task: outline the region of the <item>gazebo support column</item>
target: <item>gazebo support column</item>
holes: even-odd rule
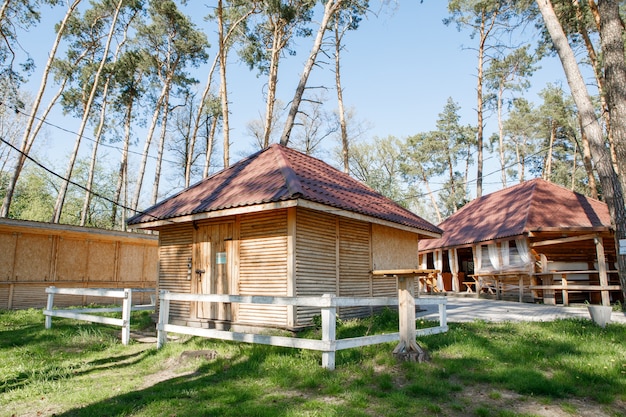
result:
[[[600,285],[604,287],[608,287],[608,278],[606,265],[606,261],[603,243],[601,236],[595,236],[594,241],[596,249]],[[609,306],[610,302],[609,291],[607,290],[602,290],[601,293],[602,305]]]

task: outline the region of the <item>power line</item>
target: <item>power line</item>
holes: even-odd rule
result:
[[[48,126],[52,127],[58,130],[78,136],[78,133],[69,129],[63,127],[50,122],[46,119],[41,118],[33,115],[33,119],[37,120]],[[110,148],[119,151],[121,154],[124,150],[120,147],[97,141],[96,139],[90,137],[83,134],[81,138],[85,139],[94,143],[99,143],[99,146]],[[0,101],[0,105],[4,105],[12,110],[16,113],[20,114],[26,117],[31,117],[31,116],[22,111],[19,107],[12,106]],[[134,155],[143,156],[143,152],[134,151],[128,148],[127,152]],[[177,164],[177,162],[163,158],[160,160],[173,164]],[[159,157],[148,154],[147,157],[151,159],[158,160]]]
[[[160,220],[159,218],[146,212],[132,208],[113,200],[78,183],[55,172],[16,147],[12,144],[0,136],[0,140],[5,144],[50,174],[79,188],[87,192],[93,196],[104,200],[112,204],[125,210],[128,210],[136,214],[140,214],[148,216],[156,220]]]

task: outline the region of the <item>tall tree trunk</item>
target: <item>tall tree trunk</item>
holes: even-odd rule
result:
[[[477,167],[476,190],[476,197],[479,198],[482,196],[483,172],[483,147],[484,137],[483,106],[483,79],[484,77],[483,72],[485,43],[487,38],[485,26],[485,19],[483,14],[480,27],[480,40],[478,52],[477,97]]]
[[[163,109],[162,123],[161,128],[161,132],[158,145],[157,156],[153,186],[151,201],[151,205],[155,205],[157,202],[162,163],[167,133],[167,122],[169,114],[169,106],[166,104]],[[168,103],[169,101],[169,92],[168,95],[163,102]]]
[[[15,189],[16,184],[26,160],[26,156],[29,152],[35,139],[35,135],[31,135],[34,122],[46,89],[48,79],[55,56],[65,30],[68,21],[81,0],[74,0],[69,6],[67,11],[57,30],[57,35],[48,56],[47,64],[44,68],[41,83],[39,89],[32,106],[23,135],[20,153],[18,157],[10,180],[8,185],[3,203],[0,209],[0,217],[8,217],[10,206]]]
[[[274,111],[274,107],[276,99],[276,92],[278,77],[277,78],[280,53],[283,46],[281,46],[281,38],[278,32],[277,33],[278,27],[274,32],[273,42],[270,59],[268,81],[268,95],[266,103],[265,121],[264,125],[263,142],[263,148],[269,147],[270,137],[273,129]]]
[[[623,191],[626,187],[626,59],[624,55],[624,40],[625,30],[620,15],[620,1],[614,0],[598,0],[598,7],[600,18],[600,33],[601,43],[604,59],[604,70],[607,102],[611,119],[611,130],[613,137],[617,163],[621,179],[613,186],[617,189],[614,196],[616,232],[616,246],[619,252],[620,242],[626,239],[626,211]],[[626,298],[626,253],[620,254],[618,251],[618,258],[620,281],[624,298]]]
[[[87,223],[89,215],[89,209],[91,202],[92,189],[95,175],[98,148],[103,134],[103,128],[105,123],[105,119],[107,107],[107,95],[110,82],[110,78],[108,78],[103,89],[103,100],[101,108],[99,121],[94,140],[88,176],[84,201],[81,216],[80,225],[84,227]]]
[[[342,85],[341,84],[341,61],[340,57],[342,46],[342,39],[345,32],[339,31],[339,20],[335,19],[334,25],[335,41],[335,77],[338,107],[338,111],[340,126],[340,130],[342,149],[343,170],[347,175],[349,172],[349,147],[347,127],[345,111],[344,106]]]
[[[550,130],[549,145],[544,166],[543,175],[543,179],[549,181],[551,180],[552,170],[552,159],[554,142],[556,134],[556,121],[551,119],[550,122]]]
[[[342,0],[327,0],[325,4],[325,11],[315,40],[309,56],[306,62],[299,82],[285,123],[285,127],[282,134],[280,142],[282,145],[287,146],[289,141],[290,135],[293,128],[298,111],[306,86],[310,74],[316,61],[316,59],[322,44],[324,34],[328,26],[330,20],[333,16],[340,8],[342,4]]]
[[[150,126],[146,138],[138,175],[131,205],[131,209],[137,213],[142,186],[144,176],[151,143],[158,121],[161,110],[164,106],[167,106],[167,102],[164,101],[165,97],[168,96],[172,74],[170,73],[164,83],[160,94],[156,102]]]
[[[220,93],[222,109],[223,150],[224,169],[230,166],[230,162],[229,113],[228,100],[228,94],[226,74],[226,59],[227,57],[226,44],[224,32],[224,23],[222,11],[222,0],[218,0],[218,30],[219,46],[220,76]]]
[[[589,143],[582,125],[582,121],[578,118],[581,131],[582,153],[583,162],[587,176],[588,184],[589,191],[592,198],[598,199],[598,191],[593,168],[592,163],[591,153]]]
[[[625,32],[619,9],[621,2],[616,0],[598,0],[598,7],[600,18],[600,33],[601,43],[604,60],[605,94],[611,120],[611,131],[617,164],[617,171],[621,176],[622,189],[626,189],[626,60],[624,54],[624,38]]]
[[[600,92],[605,92],[604,82],[604,78],[595,48],[586,28],[584,16],[578,0],[571,0],[575,9],[578,26],[578,31],[582,38],[586,47],[592,69]],[[616,157],[611,126],[611,120],[609,111],[602,111],[602,115],[605,120],[607,134],[611,152],[612,160],[616,170],[617,175],[619,176],[619,170]],[[585,161],[584,150],[589,148],[586,135],[582,135],[583,160],[588,178],[594,178],[592,167],[590,160]],[[598,11],[594,0],[589,0],[590,9],[594,18],[598,31],[600,30],[600,24]],[[602,109],[608,109],[605,94],[600,94],[600,105]],[[597,190],[592,192],[597,197]],[[590,188],[593,181],[595,187],[595,178],[590,184]],[[622,187],[624,190],[624,183]]]
[[[69,161],[65,176],[63,181],[54,207],[52,219],[52,223],[59,223],[67,191],[83,135],[88,122],[94,100],[99,87],[101,76],[108,57],[108,53],[112,42],[118,17],[124,0],[119,0],[113,15],[110,28],[105,45],[102,57],[98,68],[94,76],[92,87],[87,101],[84,107],[83,115],[79,129],[76,137],[74,149]]]
[[[506,188],[507,182],[506,165],[504,145],[504,132],[502,115],[503,99],[504,89],[503,82],[501,82],[500,87],[498,91],[497,106],[498,129],[499,147],[499,155],[501,167],[501,176],[502,186]]]
[[[191,151],[195,146],[200,125],[201,125],[200,121],[204,114],[205,107],[208,99],[212,82],[214,72],[221,55],[219,52],[213,62],[208,73],[207,82],[200,101],[199,107],[193,126],[193,131],[191,135]],[[254,11],[254,5],[252,9],[242,16],[235,22],[231,26],[224,38],[224,47],[228,44],[229,39],[242,22],[243,23]],[[191,161],[188,159],[185,172],[185,187],[190,186],[191,168]],[[210,164],[210,156],[205,159],[205,166],[203,176],[203,177],[207,177],[210,167],[206,164]],[[213,122],[211,129],[214,135],[217,124]],[[192,157],[193,152],[189,152],[188,157]],[[220,0],[219,5],[220,9],[222,6],[222,2]],[[214,116],[213,119],[215,122],[218,118]],[[212,149],[213,142],[211,142],[211,147]],[[221,26],[221,22],[217,24]]]
[[[120,204],[120,200],[122,193],[122,188],[126,189],[128,174],[128,154],[130,142],[133,108],[133,99],[130,99],[127,106],[124,121],[124,140],[119,169],[118,174],[118,180],[116,186],[114,200],[111,217],[111,228],[116,226],[117,208]],[[126,204],[126,196],[122,205],[122,218],[125,218]],[[123,220],[121,229],[125,231],[125,223]],[[123,194],[127,194],[125,190]]]
[[[209,175],[211,163],[211,158],[213,151],[215,134],[219,118],[217,115],[213,115],[212,121],[210,127],[207,120],[206,129],[206,148],[205,161],[203,173],[203,178],[207,178]]]
[[[573,52],[570,46],[550,0],[536,0],[537,4],[561,61],[572,95],[579,112],[584,130],[588,137],[595,166],[602,185],[603,192],[611,217],[615,232],[616,246],[619,249],[619,241],[626,239],[626,211],[621,183],[614,170],[609,153],[605,145],[602,129],[596,118],[595,110]],[[620,281],[623,295],[626,299],[626,255],[617,255]],[[609,90],[614,87],[611,83],[607,81],[607,89]],[[606,51],[603,46],[605,53],[610,53],[610,46]],[[603,44],[609,39],[602,39]],[[615,114],[611,120],[615,120]],[[619,140],[620,136],[615,136]]]

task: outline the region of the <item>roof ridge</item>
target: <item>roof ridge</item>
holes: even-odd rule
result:
[[[285,185],[287,189],[288,195],[293,196],[300,195],[304,195],[303,188],[299,179],[288,158],[285,151],[289,148],[279,144],[275,144],[270,147],[277,162],[277,164],[281,174],[285,180]]]
[[[527,208],[522,222],[523,226],[523,230],[527,230],[528,223],[530,216],[531,210],[533,210],[535,206],[534,201],[535,203],[535,195],[537,188],[541,181],[546,181],[541,178],[536,178],[529,181],[528,184],[531,188],[526,205]],[[522,183],[518,185],[523,185]]]

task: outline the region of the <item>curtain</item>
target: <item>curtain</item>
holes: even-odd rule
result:
[[[434,252],[435,258],[435,269],[439,271],[437,274],[437,286],[441,292],[444,290],[443,280],[441,272],[443,268],[443,251],[441,250],[437,250]]]
[[[458,274],[459,270],[458,261],[457,248],[451,248],[448,252],[449,262],[451,270],[452,276],[452,291],[457,292],[459,291]]]
[[[523,264],[527,266],[529,271],[532,273],[534,270],[534,260],[531,259],[531,254],[527,239],[523,237],[515,238],[515,243],[521,260]]]
[[[481,245],[480,245],[473,246],[474,270],[474,273],[478,273],[481,271],[482,267],[482,247]]]
[[[487,245],[489,257],[489,259],[494,270],[500,270],[501,268],[498,250],[498,247],[496,243],[491,243]]]
[[[527,240],[526,239],[522,237],[523,238],[516,238],[515,241],[516,246],[521,259],[524,264],[528,264],[531,263],[530,251]]]
[[[427,259],[428,255],[429,254],[425,253],[421,255],[420,260],[420,269],[425,270],[427,269]]]
[[[509,240],[500,242],[500,250],[502,262],[502,264],[500,269],[506,269],[511,265],[510,261]]]

